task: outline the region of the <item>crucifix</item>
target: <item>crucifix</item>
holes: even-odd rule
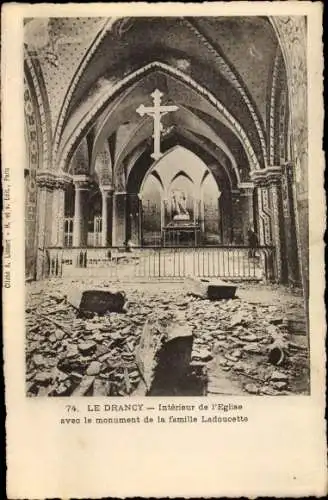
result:
[[[178,110],[178,106],[173,105],[161,106],[161,98],[164,94],[157,89],[150,95],[153,97],[153,107],[147,107],[142,104],[138,107],[136,111],[140,116],[144,116],[146,114],[153,117],[154,123],[154,131],[153,135],[154,141],[154,151],[150,156],[155,160],[159,159],[162,155],[160,148],[160,144],[161,132],[163,128],[161,121],[161,117],[169,112]]]

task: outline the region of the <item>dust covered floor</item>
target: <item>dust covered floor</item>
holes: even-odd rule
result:
[[[303,298],[299,291],[292,291],[281,286],[244,283],[238,285],[237,298],[231,300],[211,301],[189,296],[186,284],[157,282],[120,284],[114,288],[125,290],[127,302],[123,313],[112,313],[87,319],[78,317],[76,310],[65,300],[68,290],[75,285],[74,280],[57,279],[26,284],[26,392],[30,396],[124,396],[159,395],[163,396],[234,395],[258,394],[265,395],[307,394],[309,390],[309,356],[305,325]],[[269,362],[270,347],[277,332],[283,340],[286,354],[279,367]],[[78,284],[91,288],[113,289],[108,280],[97,279],[78,280]],[[140,357],[140,341],[146,333],[151,340],[149,346],[151,352]]]

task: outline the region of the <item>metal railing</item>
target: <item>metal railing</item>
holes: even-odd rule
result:
[[[129,252],[124,248],[120,247],[100,248],[47,248],[43,253],[45,276],[53,277],[64,276],[72,276],[82,273],[84,268],[89,276],[102,274],[101,275],[118,279],[141,278],[182,278],[190,276],[214,278],[223,278],[253,280],[274,280],[276,275],[275,268],[274,247],[260,247],[254,248],[242,246],[209,246],[192,248],[180,247],[163,248],[155,247],[135,247]]]

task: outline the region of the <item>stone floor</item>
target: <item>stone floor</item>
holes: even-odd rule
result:
[[[165,394],[150,389],[151,374],[145,377],[136,357],[140,340],[147,327],[151,340],[151,349],[172,337],[193,336],[189,378],[169,388],[166,395],[198,395],[243,394],[274,395],[305,394],[309,393],[309,357],[302,294],[275,284],[270,286],[257,283],[242,283],[238,285],[237,296],[234,300],[210,301],[190,296],[185,282],[109,283],[106,279],[96,278],[84,280],[56,279],[26,284],[26,389],[29,396],[129,396]],[[125,313],[112,313],[106,316],[86,319],[77,317],[76,310],[64,299],[69,290],[76,285],[88,287],[102,287],[112,290],[124,289],[127,300]],[[279,367],[271,364],[267,358],[276,333],[282,339],[286,354],[284,361]],[[181,367],[174,365],[187,363],[182,340],[180,344],[181,351],[178,357],[173,356],[168,367],[172,377],[172,367],[181,379]],[[148,371],[156,367],[157,357],[149,361]],[[196,383],[195,373],[207,382],[203,386]]]

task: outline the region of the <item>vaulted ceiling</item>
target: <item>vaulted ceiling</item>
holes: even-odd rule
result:
[[[54,163],[71,172],[102,169],[117,171],[131,167],[131,159],[150,153],[150,143],[153,130],[152,119],[137,115],[136,110],[140,104],[151,105],[150,93],[157,87],[163,92],[163,103],[175,103],[180,109],[163,117],[164,136],[177,143],[181,137],[227,170],[236,183],[249,180],[249,170],[267,166],[270,137],[270,107],[275,81],[286,82],[285,70],[279,45],[272,25],[267,17],[251,17],[133,18],[72,18],[32,19],[25,22],[26,53],[43,91]]]

